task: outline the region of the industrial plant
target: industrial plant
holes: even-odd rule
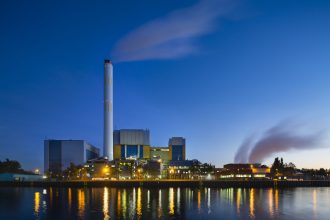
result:
[[[62,179],[69,180],[120,180],[143,179],[172,179],[223,180],[234,179],[245,180],[252,179],[256,180],[261,179],[281,178],[286,179],[289,175],[289,178],[301,179],[304,178],[296,174],[286,172],[286,176],[282,173],[272,173],[270,168],[264,165],[253,163],[243,163],[227,164],[222,168],[216,168],[212,164],[202,163],[196,159],[192,160],[186,160],[186,139],[183,137],[170,137],[166,146],[152,146],[150,139],[151,132],[147,129],[113,129],[113,63],[109,60],[104,60],[104,92],[103,143],[103,156],[100,152],[100,149],[90,144],[84,140],[56,140],[48,139],[44,141],[44,166],[45,178],[58,180]]]
[[[173,164],[177,161],[184,161],[183,168],[191,161],[186,162],[186,140],[182,137],[171,137],[168,142],[168,146],[156,147],[152,147],[150,140],[150,131],[141,129],[127,129],[113,130],[113,65],[111,61],[107,59],[104,62],[104,96],[103,139],[103,157],[100,153],[100,149],[88,143],[84,140],[54,140],[50,139],[44,141],[44,170],[46,174],[52,177],[61,177],[61,173],[73,165],[83,165],[86,178],[103,179],[115,178],[122,179],[129,178],[127,179],[144,177],[151,178],[167,178],[169,173],[167,168],[171,167],[171,172],[173,172]],[[180,172],[179,167],[183,167],[178,165],[178,172]]]

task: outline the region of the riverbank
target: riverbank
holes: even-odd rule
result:
[[[330,187],[330,181],[316,180],[294,181],[276,181],[264,180],[252,181],[218,180],[212,180],[208,181],[204,180],[200,181],[196,180],[122,180],[124,181],[117,180],[112,181],[46,181],[24,182],[0,182],[0,187],[145,187],[156,188],[179,187],[199,187],[222,188],[266,188],[275,187],[279,188],[296,187]]]

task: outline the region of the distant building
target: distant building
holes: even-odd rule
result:
[[[167,163],[168,162],[170,157],[169,152],[169,147],[151,147],[150,150],[150,158],[154,160],[159,160],[159,159],[163,162]]]
[[[198,163],[198,161],[192,160],[173,160],[169,162],[168,170],[169,170],[168,174],[168,178],[171,179],[190,179],[192,176],[192,169],[195,163]]]
[[[145,165],[144,165],[143,169],[145,176],[145,178],[150,179],[159,179],[161,178],[161,174],[162,170],[161,162],[156,160],[148,160],[147,164]]]
[[[186,158],[186,143],[185,138],[181,137],[173,137],[169,139],[169,160],[178,161],[185,160]]]
[[[168,167],[170,155],[169,154],[169,147],[151,147],[150,150],[150,158],[151,160],[159,162],[160,166],[161,178],[166,178],[168,174]]]
[[[178,161],[173,160],[169,162],[168,171],[168,178],[173,179],[206,179],[211,180],[209,179],[214,179],[214,172],[215,168],[213,165],[205,163],[201,163],[201,162],[195,159],[193,160],[176,160]]]
[[[75,165],[79,165],[83,164],[88,160],[99,157],[99,149],[83,140],[44,140],[44,168],[45,172],[52,172],[56,173],[62,171],[68,167],[69,167],[70,163],[74,163]]]
[[[260,178],[269,178],[270,170],[271,169],[265,166],[261,166],[261,164],[226,164],[225,166],[224,164],[224,169],[220,170],[217,176],[219,175],[221,179],[227,179],[225,178],[234,179],[239,179]]]
[[[107,158],[102,157],[100,158],[96,158],[88,160],[84,166],[84,167],[87,171],[88,175],[89,178],[96,179],[109,179],[114,175],[115,171],[115,165],[111,162],[109,162]]]
[[[28,174],[10,173],[1,173],[0,176],[0,181],[17,181],[21,182],[26,181],[42,181],[43,179],[44,178],[40,175],[34,174]]]
[[[150,134],[149,130],[137,129],[122,129],[120,130],[115,130],[113,134],[114,148],[114,153],[113,151],[114,159],[149,159],[150,157]]]
[[[134,178],[136,171],[137,165],[138,165],[136,160],[117,160],[115,161],[116,173],[116,178],[121,180],[130,179]]]

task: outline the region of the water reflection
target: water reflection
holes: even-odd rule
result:
[[[172,215],[174,214],[174,190],[175,189],[171,188],[169,190],[169,214]]]
[[[270,217],[273,217],[274,213],[273,204],[273,191],[272,187],[269,191],[268,189],[268,203],[269,213]]]
[[[198,211],[200,211],[201,207],[201,192],[202,191],[198,190],[197,195],[197,199]]]
[[[240,211],[241,197],[241,189],[238,189],[236,195],[236,206],[237,212],[239,215]]]
[[[208,188],[207,193],[207,201],[208,213],[211,213],[211,197],[210,188]]]
[[[126,216],[127,206],[127,204],[126,201],[127,203],[126,198],[127,200],[126,193],[126,189],[124,189],[122,195],[122,215],[125,216]]]
[[[132,188],[83,188],[79,189],[65,188],[50,188],[46,189],[26,188],[18,190],[0,188],[0,219],[17,219],[14,214],[21,213],[27,216],[20,219],[123,219],[197,219],[217,219],[222,217],[226,219],[287,219],[291,216],[302,216],[306,219],[328,219],[328,208],[330,204],[330,190],[326,188],[305,188],[285,190],[281,189],[237,189],[231,188],[223,189],[201,188],[166,188],[160,189]],[[4,205],[9,202],[14,209],[10,209]]]
[[[157,212],[157,216],[159,219],[162,215],[162,191],[163,190],[159,189],[158,198],[158,205]]]
[[[110,219],[109,212],[109,190],[106,186],[104,189],[103,200],[103,208],[104,220],[106,220]]]
[[[150,191],[148,188],[147,193],[147,209],[150,210]]]
[[[34,212],[37,217],[39,215],[40,203],[40,192],[35,192],[34,199]]]
[[[138,188],[137,193],[137,199],[136,212],[139,217],[142,216],[142,192],[141,188]]]
[[[118,216],[122,215],[121,214],[121,204],[122,206],[121,201],[121,193],[119,189],[117,192],[117,208]]]
[[[85,206],[85,194],[84,190],[80,189],[78,189],[78,216],[82,218],[83,216],[84,218]]]
[[[180,193],[181,195],[180,188],[177,188],[176,198],[177,198],[176,206],[176,210],[179,215],[180,213],[180,209],[181,197]]]
[[[277,214],[279,207],[279,191],[276,187],[275,192],[275,211]]]
[[[250,199],[249,203],[250,207],[250,216],[253,220],[255,217],[255,205],[254,201],[255,193],[253,188],[251,189],[250,190],[250,196],[249,194]]]
[[[69,212],[71,210],[72,204],[72,189],[70,188],[68,188],[68,206]]]
[[[313,191],[313,201],[312,199],[313,203],[313,214],[316,219],[317,215],[317,192],[315,188]]]

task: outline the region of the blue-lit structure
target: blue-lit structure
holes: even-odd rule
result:
[[[74,163],[76,165],[80,165],[86,163],[89,159],[99,158],[100,150],[96,147],[83,140],[44,140],[44,172],[59,172],[65,169],[70,166],[70,163]]]
[[[185,138],[181,137],[173,137],[169,139],[169,159],[173,161],[178,161],[185,160],[186,158],[186,142]]]
[[[114,159],[149,159],[150,157],[150,132],[149,130],[137,129],[122,129],[120,130],[116,130],[115,129],[113,138],[114,142]]]

